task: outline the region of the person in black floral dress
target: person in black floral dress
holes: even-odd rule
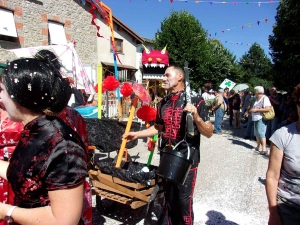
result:
[[[164,97],[157,106],[157,114],[154,126],[149,127],[148,129],[136,132],[130,132],[122,136],[128,140],[128,141],[146,137],[151,137],[158,133],[161,135],[161,142],[160,149],[171,150],[173,146],[180,142],[179,147],[175,149],[186,155],[189,147],[190,151],[190,157],[193,161],[193,163],[186,179],[183,185],[178,184],[165,180],[164,183],[164,189],[165,193],[168,219],[168,224],[174,225],[193,224],[194,217],[193,210],[193,194],[196,181],[197,170],[200,159],[200,134],[201,134],[209,138],[213,135],[213,127],[209,119],[208,111],[205,105],[204,99],[198,94],[194,92],[191,93],[191,98],[192,104],[188,104],[186,101],[186,96],[184,84],[184,71],[179,67],[175,66],[171,66],[166,69],[162,82],[163,88],[167,90],[169,94]],[[186,136],[186,121],[185,117],[187,112],[191,112],[194,120],[194,136],[190,137]],[[183,140],[187,142],[181,142]]]
[[[84,191],[84,183],[87,172],[87,156],[84,145],[78,134],[61,119],[57,117],[66,106],[71,95],[71,88],[69,82],[60,74],[60,65],[57,58],[51,51],[41,50],[32,58],[23,58],[10,62],[4,70],[0,84],[0,99],[7,111],[9,117],[12,121],[23,122],[24,130],[12,156],[10,162],[0,161],[0,176],[8,180],[12,187],[15,194],[14,206],[0,203],[0,219],[4,219],[9,224],[51,224],[55,225],[72,224],[82,224],[81,215]]]

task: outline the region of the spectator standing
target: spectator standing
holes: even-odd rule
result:
[[[222,121],[224,114],[225,107],[225,103],[223,97],[224,90],[223,89],[219,89],[218,92],[217,96],[216,96],[212,105],[212,110],[214,111],[215,115],[214,127],[214,131],[212,131],[216,134],[222,134]]]
[[[275,117],[271,120],[269,122],[269,128],[267,131],[267,138],[268,138],[273,135],[274,132],[278,129],[281,122],[283,113],[280,109],[280,105],[282,101],[282,96],[279,92],[278,94],[277,91],[276,87],[272,87],[269,91],[270,91],[269,99],[274,109],[275,115]]]
[[[242,115],[244,115],[249,105],[250,101],[252,97],[252,93],[250,91],[246,90],[244,93],[245,96],[244,99],[242,107]]]
[[[236,92],[233,97],[232,105],[233,111],[234,124],[234,128],[235,128],[239,129],[240,127],[240,110],[241,102],[241,98],[238,92]]]
[[[256,101],[256,97],[254,96],[252,96],[249,103],[245,113],[245,115],[248,119],[246,130],[246,134],[244,138],[245,139],[249,139],[251,138],[252,130],[253,126],[252,115],[250,110],[252,109],[254,104]]]
[[[209,100],[209,94],[206,92],[208,92],[207,89],[205,89],[201,96],[202,96],[202,98],[206,101],[208,98]]]
[[[261,86],[256,86],[254,89],[255,97],[256,95],[256,100],[251,110],[250,111],[252,115],[252,120],[254,123],[254,134],[256,137],[257,145],[255,148],[256,152],[260,150],[260,146],[262,146],[262,150],[259,154],[265,154],[267,153],[266,146],[266,129],[267,125],[265,120],[264,122],[262,114],[264,112],[268,112],[270,109],[271,104],[268,97],[264,95],[264,88]]]
[[[214,90],[210,89],[209,92],[209,99],[214,99],[215,97]]]
[[[228,99],[229,116],[229,123],[232,128],[233,126],[233,96],[235,95],[235,91],[234,90],[230,90],[230,95]]]
[[[300,224],[300,194],[299,190],[300,184],[300,154],[299,150],[300,142],[300,122],[299,118],[300,114],[300,84],[298,84],[295,91],[293,93],[293,98],[297,106],[298,120],[293,123],[283,127],[274,132],[270,139],[271,144],[270,153],[269,164],[266,176],[266,192],[268,200],[269,210],[269,225],[296,225]]]
[[[228,100],[229,96],[229,88],[227,87],[224,89],[223,98],[226,105],[224,115],[227,114],[228,114],[228,109],[229,111],[228,107],[229,108],[228,106],[229,104]]]

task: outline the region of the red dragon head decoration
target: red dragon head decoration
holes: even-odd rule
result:
[[[164,68],[168,66],[169,66],[169,62],[168,51],[167,52],[166,47],[162,50],[149,50],[144,46],[143,46],[145,49],[142,54],[142,62],[143,66],[148,67],[155,67]]]

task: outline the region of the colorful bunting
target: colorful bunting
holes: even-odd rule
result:
[[[222,4],[226,5],[228,3],[233,3],[231,4],[236,5],[239,3],[235,1],[232,2],[232,1],[227,2],[225,1],[209,1],[193,0],[170,0],[171,3],[175,2],[173,1],[182,2],[195,2],[196,4],[201,3],[209,3],[211,5],[214,3],[218,4]],[[262,4],[273,3],[277,3],[281,1],[276,1],[270,0],[268,1],[252,2],[247,1],[247,2],[244,3],[247,4],[258,4],[259,7]],[[83,2],[86,0],[81,0],[83,4]],[[129,0],[129,2],[132,2],[132,0]],[[161,0],[157,0],[160,2],[161,2]],[[241,4],[240,2],[239,4]]]
[[[246,25],[243,25],[239,26],[234,26],[236,27],[226,29],[226,31],[231,31],[229,30],[235,29],[241,27],[243,30],[245,26]],[[267,23],[268,22],[268,18],[264,18],[266,19],[258,20],[257,23],[259,25],[261,21],[265,21]],[[252,23],[249,23],[247,24],[249,28],[251,27]],[[221,30],[222,33],[225,33],[225,30]],[[217,33],[218,32],[215,32],[215,37]],[[208,35],[211,37],[211,34]]]
[[[183,2],[187,2],[204,3],[209,3],[211,6],[213,3],[220,4],[224,4],[224,5],[228,3],[233,3],[231,4],[236,5],[239,3],[235,1],[231,2],[233,1],[207,1],[191,0],[172,0],[172,2],[174,1]],[[261,5],[259,4],[273,3],[277,3],[281,1],[268,1],[252,2],[247,1],[244,3],[248,5],[251,4],[258,4],[259,7]],[[240,2],[239,4],[241,4]]]

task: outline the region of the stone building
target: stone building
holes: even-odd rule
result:
[[[0,0],[0,62],[4,63],[8,60],[16,59],[16,56],[8,50],[36,46],[44,46],[54,44],[66,44],[71,41],[76,41],[75,48],[90,77],[96,79],[97,69],[102,68],[104,76],[113,71],[113,64],[114,60],[110,43],[111,37],[111,31],[101,16],[97,7],[92,11],[96,17],[95,22],[100,28],[100,35],[103,37],[97,37],[97,27],[91,24],[92,18],[91,7],[95,0],[46,0]],[[118,69],[123,80],[132,79],[136,70],[136,46],[142,43],[143,39],[120,20],[113,16],[114,32],[116,46],[121,63],[118,63]]]

